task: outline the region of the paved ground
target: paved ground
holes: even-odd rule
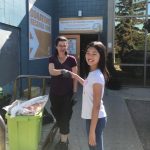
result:
[[[122,90],[118,91],[112,91],[108,90],[105,96],[105,104],[108,116],[108,121],[107,126],[104,133],[105,141],[104,139],[105,145],[105,150],[143,150],[142,145],[139,138],[132,120],[127,108],[127,106],[124,99],[124,95]]]
[[[81,118],[80,116],[81,112],[81,97],[82,89],[80,88],[78,92],[78,103],[74,106],[73,110],[73,114],[70,126],[71,127],[70,131],[71,131],[69,138],[69,142],[70,142],[69,146],[70,150],[88,150],[88,146],[87,142],[85,129],[84,126],[84,122]],[[47,130],[48,132],[49,125],[45,125],[43,129],[42,140],[43,138],[42,142],[42,144],[44,139],[45,141],[45,137],[47,134],[47,132],[44,132]],[[51,148],[51,150],[55,149],[54,148],[54,146],[58,141],[58,134],[55,139],[54,143]],[[49,106],[46,107],[49,108]],[[49,149],[48,147],[47,150]]]
[[[145,112],[143,110],[148,109],[150,105],[149,103],[150,97],[150,89],[142,88],[124,88],[118,91],[108,90],[108,88],[105,92],[104,101],[106,109],[108,116],[108,120],[107,125],[104,132],[104,144],[105,150],[150,150],[149,143],[143,143],[143,141],[140,134],[144,134],[144,140],[145,139],[150,138],[149,134],[145,134],[145,130],[140,130],[139,132],[138,128],[144,128],[146,127],[149,131],[149,122],[145,122],[149,116],[148,112],[149,114],[150,111],[146,111],[143,118],[141,112]],[[81,110],[81,98],[82,88],[79,88],[78,95],[78,102],[75,106],[74,108],[74,112],[72,117],[71,124],[70,145],[70,150],[89,150],[88,147],[84,121],[82,120],[80,116]],[[51,128],[52,124],[48,124],[45,126],[43,126],[42,132],[42,136],[40,145],[42,145],[45,138],[48,133],[50,128]],[[134,103],[136,99],[137,100],[142,103],[146,100],[148,102],[144,104]],[[58,140],[58,136],[56,136],[56,138],[54,142],[54,146]],[[140,121],[140,127],[139,124],[138,119],[143,119],[141,123]],[[134,114],[138,114],[141,113],[140,118],[138,118],[139,116]],[[127,98],[129,102],[127,107]],[[46,108],[49,108],[48,104]],[[147,146],[142,146],[145,144]],[[53,145],[51,150],[53,150]],[[137,109],[132,109],[132,108],[136,108]],[[47,149],[50,150],[50,148]]]
[[[104,144],[105,150],[150,150],[150,146],[149,149],[144,149],[142,141],[140,137],[137,129],[139,127],[135,125],[135,122],[132,116],[135,112],[134,113],[129,110],[126,103],[126,99],[135,100],[139,100],[143,103],[143,100],[150,100],[150,90],[145,88],[123,88],[123,89],[116,91],[106,89],[105,93],[104,102],[108,116],[108,120],[107,125],[104,132]],[[82,88],[80,88],[78,92],[78,103],[75,105],[74,110],[73,116],[71,122],[70,146],[70,150],[88,150],[86,133],[85,130],[85,126],[84,121],[80,118],[81,108],[81,98]],[[138,107],[134,104],[129,105],[131,108],[136,106],[137,108],[136,113],[139,113],[140,107]],[[140,127],[144,127],[145,123],[143,122]],[[58,139],[56,137],[55,144]],[[149,137],[149,134],[145,135]],[[149,116],[148,113],[147,116]],[[147,138],[146,136],[145,139]]]
[[[140,139],[142,143],[143,147],[144,150],[150,150],[150,101],[146,101],[132,100],[126,100],[126,102],[134,124]]]

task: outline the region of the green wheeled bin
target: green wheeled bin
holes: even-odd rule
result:
[[[6,114],[7,123],[8,131],[8,144],[9,150],[39,150],[39,144],[41,136],[42,122],[42,112],[37,115],[33,116],[21,116],[11,117],[10,115]]]

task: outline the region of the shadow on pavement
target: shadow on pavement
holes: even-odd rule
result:
[[[143,146],[143,149],[146,150],[150,150],[150,101],[134,100],[126,100],[126,102],[127,106],[132,118],[134,124],[140,139]]]

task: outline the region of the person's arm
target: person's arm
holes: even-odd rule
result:
[[[54,64],[53,63],[49,63],[49,69],[48,67],[50,75],[55,76],[61,75],[62,74],[68,71],[65,69],[55,69]]]
[[[73,92],[76,93],[77,91],[77,80],[73,78]],[[77,74],[77,70],[78,72],[77,67],[77,66],[73,67],[72,68],[72,72],[76,74]]]
[[[93,86],[93,101],[92,116],[90,128],[89,135],[89,144],[93,146],[97,145],[96,144],[96,137],[95,132],[98,119],[99,112],[100,108],[101,102],[102,91],[103,85],[98,83],[95,83]]]
[[[71,72],[69,73],[73,76],[71,77],[75,79],[82,85],[83,85],[84,81],[85,80],[75,73]]]

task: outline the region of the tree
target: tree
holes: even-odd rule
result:
[[[126,53],[133,50],[142,50],[144,46],[143,47],[144,39],[144,31],[137,27],[143,24],[143,19],[141,18],[133,17],[129,17],[127,16],[135,14],[138,15],[144,15],[144,11],[146,10],[146,2],[138,2],[136,3],[132,1],[134,0],[119,0],[116,4],[117,9],[116,10],[116,15],[119,17],[116,17],[115,36],[115,50],[121,60],[122,63],[123,59],[123,58],[125,54]],[[149,24],[149,31],[150,29],[150,22]],[[123,17],[120,17],[121,16]]]
[[[120,23],[115,27],[116,34],[115,35],[115,42],[118,48],[118,50],[117,50],[119,55],[122,61],[124,53],[130,49],[130,50],[135,48],[134,47],[132,40],[132,20],[128,18],[123,18],[125,19],[120,19]]]

